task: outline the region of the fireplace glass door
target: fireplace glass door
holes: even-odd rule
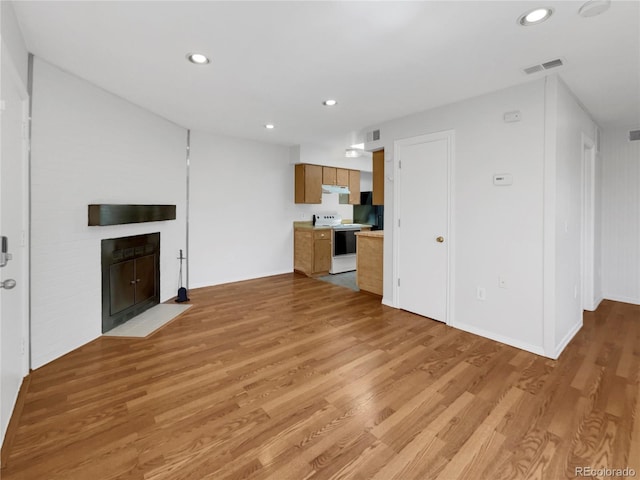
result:
[[[103,333],[128,320],[159,303],[160,277],[160,233],[154,233],[142,235],[101,240],[102,276],[102,329]]]
[[[155,290],[155,255],[148,255],[143,257],[136,259],[115,264],[110,266],[110,313],[113,315],[154,296]]]

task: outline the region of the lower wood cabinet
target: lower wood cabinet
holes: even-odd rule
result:
[[[359,290],[383,296],[383,231],[379,231],[367,232],[363,231],[356,233],[357,243],[357,266],[356,279]]]
[[[331,229],[294,228],[294,270],[300,273],[310,276],[314,275],[327,274],[331,267]]]

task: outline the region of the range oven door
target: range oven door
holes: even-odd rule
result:
[[[333,241],[333,257],[337,257],[345,255],[355,255],[356,251],[356,238],[355,233],[361,230],[359,229],[334,229],[333,232],[334,236]]]

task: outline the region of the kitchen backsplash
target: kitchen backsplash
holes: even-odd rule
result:
[[[312,215],[321,212],[335,212],[345,219],[353,219],[353,205],[339,204],[339,194],[332,193],[330,194],[322,194],[322,204],[292,204],[293,212],[292,220],[297,221],[312,221]]]

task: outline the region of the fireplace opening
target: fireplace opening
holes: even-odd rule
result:
[[[160,303],[159,289],[160,285],[160,232],[156,233],[102,240],[101,245],[102,280],[102,334],[138,315],[144,311]]]

